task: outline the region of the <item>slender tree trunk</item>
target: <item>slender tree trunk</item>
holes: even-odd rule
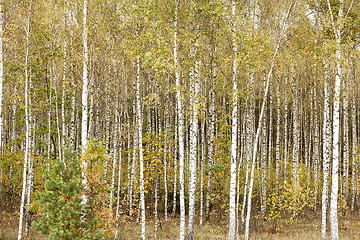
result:
[[[138,142],[138,133],[135,129],[136,129],[135,125],[136,125],[136,120],[134,120],[135,124],[134,123],[134,131],[136,131],[134,134],[133,145],[133,159],[131,169],[131,175],[129,189],[129,214],[130,218],[132,216],[133,194],[133,187],[135,175],[137,165],[136,152],[137,146],[139,145]]]
[[[89,87],[90,87],[89,91],[90,97],[89,95],[90,100],[89,113],[89,118],[87,134],[89,139],[92,137],[94,137],[94,101],[94,89],[95,81],[94,77],[93,68],[94,62],[93,64],[91,58],[90,60],[90,64],[91,62],[89,69],[90,67],[90,80]]]
[[[288,107],[287,96],[285,96],[284,105],[284,181],[286,184],[287,180],[287,171],[288,153],[288,130],[289,126],[288,115]]]
[[[61,142],[62,144],[60,128],[59,117],[58,104],[58,100],[57,83],[56,79],[57,79],[56,73],[54,67],[53,65],[53,67],[52,74],[54,78],[54,82],[55,84],[54,88],[55,92],[55,105],[56,123],[57,134],[58,152],[60,161],[63,161],[62,154],[62,147]]]
[[[300,124],[299,115],[300,115],[298,99],[298,93],[297,80],[295,76],[294,77],[295,73],[292,73],[293,81],[293,106],[292,108],[294,112],[293,113],[293,155],[292,159],[293,165],[293,183],[295,192],[297,192],[299,185],[299,161],[300,155],[299,157],[300,145]]]
[[[30,139],[30,135],[29,112],[29,103],[28,99],[29,95],[28,88],[29,81],[28,70],[29,45],[30,25],[30,18],[29,16],[26,20],[26,26],[25,30],[26,32],[25,55],[25,113],[26,135],[26,141],[23,172],[23,178],[22,191],[20,207],[19,232],[18,230],[18,240],[21,240],[22,236],[22,229],[24,213],[25,197],[27,181],[27,172],[29,153]],[[31,10],[31,5],[30,8]]]
[[[119,121],[118,116],[119,118],[118,109],[119,107],[117,103],[117,105],[115,110],[115,114],[114,125],[115,123],[114,129],[114,133],[113,144],[114,148],[113,153],[113,160],[112,169],[111,184],[110,199],[109,208],[112,209],[113,205],[114,188],[115,182],[115,175],[117,158],[118,151],[117,153],[118,143],[118,129]],[[118,103],[118,101],[116,102]]]
[[[174,175],[173,196],[173,204],[172,213],[172,217],[175,218],[176,212],[176,199],[177,193],[177,167],[178,149],[178,126],[179,126],[176,114],[175,115],[175,128],[176,134],[175,134],[174,153],[174,158],[173,156],[174,162]],[[177,111],[177,106],[176,108],[176,113]]]
[[[205,146],[205,121],[202,122],[201,141],[201,149],[199,150],[199,154],[201,151],[200,176],[200,219],[199,226],[202,227],[203,223],[203,210],[204,206],[203,201],[203,194],[204,196],[203,190],[204,174],[204,170]]]
[[[48,159],[50,159],[51,151],[51,118],[52,100],[52,84],[51,77],[50,75],[49,82],[49,95],[48,112],[48,134],[47,143],[48,155]]]
[[[351,194],[351,212],[354,213],[355,204],[357,180],[356,181],[357,169],[357,152],[358,140],[357,136],[356,119],[356,88],[355,79],[354,66],[352,65],[351,85],[353,90],[351,97],[352,95],[351,102],[352,100],[351,107],[352,136],[352,170],[351,183],[352,187]]]
[[[27,180],[26,201],[27,199],[25,210],[25,237],[29,236],[28,235],[30,223],[30,213],[29,209],[30,207],[31,199],[30,199],[33,188],[34,172],[33,164],[34,152],[34,141],[35,135],[34,131],[35,127],[33,119],[31,105],[32,107],[32,102],[31,98],[32,94],[31,71],[31,67],[30,69],[30,73],[28,77],[28,84],[30,88],[29,90],[28,97],[27,102],[28,100],[28,112],[29,124],[30,128],[29,130],[28,159],[28,171]]]
[[[196,184],[197,177],[196,174],[197,147],[198,131],[198,122],[199,100],[199,74],[200,62],[197,58],[195,61],[195,72],[190,77],[190,105],[191,109],[190,128],[189,154],[189,167],[190,171],[189,186],[189,216],[188,223],[187,240],[192,240],[194,233],[195,211]],[[195,44],[194,55],[195,57],[197,54],[198,44],[196,40]]]
[[[314,114],[313,124],[314,132],[314,147],[313,154],[314,170],[315,190],[315,199],[314,210],[316,213],[317,209],[318,190],[319,180],[319,173],[318,175],[319,169],[319,152],[320,148],[319,139],[320,135],[319,130],[318,113],[317,109],[318,109],[317,95],[316,86],[316,84],[313,93],[314,98],[313,102],[314,106],[313,108]]]
[[[266,213],[267,203],[267,184],[266,186],[267,178],[266,174],[267,172],[267,127],[265,123],[264,122],[262,129],[262,137],[261,141],[262,141],[261,167],[262,171],[261,176],[261,201],[261,215],[262,227],[264,227],[264,222]]]
[[[210,100],[209,115],[210,122],[209,127],[209,131],[208,131],[210,136],[208,150],[209,148],[208,159],[208,166],[210,169],[208,172],[207,186],[206,201],[206,211],[205,209],[206,220],[208,221],[210,217],[210,200],[212,192],[212,172],[211,168],[214,162],[214,155],[215,151],[214,147],[215,127],[216,116],[215,107],[215,93],[214,88],[216,76],[215,75],[215,68],[212,68],[212,83],[210,91]]]
[[[122,161],[122,153],[121,142],[120,140],[119,147],[119,155],[118,172],[118,178],[117,195],[117,202],[115,220],[116,224],[115,237],[114,239],[117,239],[118,232],[119,226],[119,222],[118,220],[120,216],[120,203],[121,185],[121,179]],[[120,120],[119,122],[119,132],[120,130]]]
[[[329,177],[331,157],[331,127],[330,108],[330,104],[329,83],[328,82],[329,78],[327,75],[324,83],[324,105],[323,128],[323,180],[322,203],[322,222],[321,233],[322,239],[326,240],[326,227],[327,219],[328,197],[328,191]],[[325,72],[327,74],[326,69]]]
[[[178,55],[177,29],[178,13],[178,0],[175,0],[176,8],[175,6],[174,33],[174,61],[175,69],[176,89],[177,87],[176,96],[177,111],[178,121],[178,128],[179,150],[179,172],[180,194],[180,233],[179,240],[185,240],[185,198],[184,167],[184,121],[183,108],[181,98],[180,68],[179,64]]]
[[[155,208],[154,212],[155,224],[155,228],[154,239],[157,239],[158,227],[158,193],[159,183],[159,179],[160,178],[156,177],[155,182]]]
[[[238,51],[236,41],[236,20],[235,22],[236,14],[236,1],[232,1],[232,16],[234,19],[232,33],[232,44],[234,56],[232,74],[233,74],[232,85],[233,83],[232,90],[232,112],[231,141],[231,150],[230,179],[230,187],[229,198],[230,196],[229,205],[229,227],[228,240],[235,240],[236,234],[236,183],[237,149],[237,124],[238,100],[237,93],[238,95],[237,73],[237,69],[238,65],[237,60]]]
[[[143,119],[141,110],[140,93],[140,60],[138,56],[137,58],[137,72],[136,93],[136,104],[137,118],[138,140],[139,156],[140,170],[140,196],[141,218],[141,239],[145,240],[145,224],[146,226],[145,217],[145,206],[144,185],[144,164],[143,157],[142,136],[142,125]]]
[[[343,189],[342,194],[346,203],[348,202],[348,188],[349,168],[349,164],[350,156],[349,152],[350,148],[349,143],[349,127],[348,114],[348,110],[350,106],[349,101],[348,91],[348,87],[347,87],[349,83],[348,81],[344,81],[344,85],[343,104],[343,147],[342,152],[343,150],[343,168],[342,191]],[[346,210],[344,209],[343,213],[346,214]]]
[[[270,92],[269,101],[269,118],[268,141],[269,146],[268,153],[268,161],[267,166],[268,164],[267,175],[268,173],[267,179],[271,179],[272,162],[273,154],[273,111],[272,107],[273,103],[273,98]],[[251,159],[251,155],[250,155],[249,159]],[[250,143],[253,144],[253,142]],[[251,154],[251,152],[249,153]]]
[[[72,62],[70,68],[71,66],[71,107],[70,126],[70,147],[76,151],[77,147],[74,145],[76,145],[75,138],[75,122],[76,102],[76,87],[74,75],[74,63]],[[71,42],[71,49],[72,55],[74,54],[73,43],[73,30],[71,30],[70,38]]]
[[[81,137],[82,155],[85,151],[87,146],[88,137],[87,135],[88,119],[88,81],[88,57],[87,34],[87,12],[88,0],[84,0],[83,13],[83,32],[82,34],[84,51],[83,49],[83,74],[82,97],[82,106]],[[87,187],[87,178],[86,174],[87,170],[87,162],[85,158],[81,163],[82,175],[82,185]],[[87,196],[84,194],[82,194],[82,205],[84,209],[87,202]]]
[[[62,118],[61,116],[62,122],[62,130],[61,143],[64,148],[65,144],[65,140],[67,137],[67,133],[65,123],[65,91],[67,67],[67,41],[65,36],[64,43],[64,57],[63,59],[64,63],[63,70],[62,89],[62,97],[61,108],[61,112]],[[65,24],[65,29],[66,27],[66,19],[64,20]]]
[[[168,129],[166,117],[165,118],[164,120],[165,122],[164,126],[165,124],[164,130],[165,134],[164,145],[164,192],[165,190],[164,197],[164,210],[165,224],[167,224],[168,205],[168,194],[167,175],[167,150],[168,146],[167,143],[168,133]]]
[[[330,13],[332,26],[333,25],[336,43],[336,51],[335,55],[336,59],[336,71],[334,92],[333,111],[333,142],[332,155],[333,159],[332,174],[332,184],[330,204],[330,217],[331,239],[335,240],[339,239],[338,228],[337,203],[338,199],[339,177],[339,160],[340,126],[340,95],[342,72],[342,67],[341,60],[342,62],[341,43],[341,34],[343,23],[343,15],[344,1],[340,0],[340,6],[338,14],[338,20],[339,24],[335,23],[334,17],[331,9],[330,0],[327,0],[328,5]]]
[[[105,83],[105,124],[105,142],[106,152],[108,155],[109,151],[109,144],[110,126],[110,104],[109,89],[109,85],[107,80]],[[104,179],[107,180],[108,170],[108,162],[109,161],[105,160],[104,173]],[[109,67],[109,77],[111,72],[110,68],[110,64]]]
[[[277,97],[276,95],[277,101],[277,113],[276,132],[276,172],[276,190],[278,193],[279,188],[279,184],[280,168],[280,121],[281,117],[280,106],[280,83],[277,89]]]

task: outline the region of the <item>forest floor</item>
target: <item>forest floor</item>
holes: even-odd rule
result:
[[[250,234],[250,239],[263,240],[278,240],[282,239],[287,240],[316,240],[320,239],[321,219],[317,216],[311,219],[307,218],[302,220],[299,220],[292,224],[284,225],[276,230],[278,231],[266,230],[262,231],[260,227],[257,230],[254,226]],[[217,240],[227,239],[227,235],[228,227],[226,222],[217,222],[211,221],[204,224],[201,228],[196,224],[194,240]],[[360,240],[360,221],[359,216],[356,218],[349,215],[347,217],[341,216],[339,222],[339,235],[340,239],[349,240]],[[11,214],[3,212],[0,215],[0,240],[10,240],[17,239],[18,227],[18,214],[16,213]],[[158,226],[158,239],[170,240],[174,239],[178,239],[179,229],[179,218],[173,219],[169,217],[168,224],[165,224],[162,218]],[[133,240],[140,239],[141,230],[141,226],[135,222],[129,222],[119,227],[119,240]],[[154,232],[155,226],[154,221],[150,219],[146,224],[146,231],[147,239],[154,239]],[[35,232],[31,227],[30,234],[27,240],[44,240],[48,238],[44,235]],[[281,226],[282,222],[278,222],[277,225]],[[255,219],[252,225],[256,225],[256,221]],[[271,229],[269,223],[266,228]]]

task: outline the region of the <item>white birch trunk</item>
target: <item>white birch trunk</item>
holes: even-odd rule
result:
[[[114,129],[113,148],[114,146],[113,155],[112,173],[111,178],[111,186],[109,208],[112,209],[113,205],[114,188],[115,182],[115,175],[118,149],[118,128],[119,122],[118,115],[118,103],[117,106],[115,110],[115,117],[114,122],[115,126]]]
[[[64,42],[64,60],[63,58],[64,63],[63,70],[62,89],[61,115],[62,123],[62,132],[61,143],[64,148],[65,144],[65,141],[67,134],[65,123],[65,90],[66,80],[67,62],[67,41],[65,37]],[[66,27],[66,18],[65,20],[65,29]]]
[[[60,126],[59,119],[58,102],[57,83],[57,78],[54,67],[53,65],[53,69],[52,74],[54,78],[54,82],[55,84],[54,88],[55,92],[55,111],[57,134],[58,142],[57,140],[58,146],[58,152],[60,161],[63,161],[62,156],[62,147],[61,143],[62,143],[61,137]]]
[[[173,204],[172,213],[172,217],[175,218],[176,212],[176,207],[177,183],[177,163],[178,153],[177,155],[178,149],[178,128],[178,122],[176,114],[175,115],[175,127],[176,131],[175,136],[174,150],[174,154],[173,158],[174,160],[174,165],[173,190]],[[175,108],[177,109],[177,107]],[[177,110],[175,111],[177,112]]]
[[[262,173],[261,174],[261,202],[261,216],[262,226],[263,228],[265,218],[267,203],[267,193],[266,195],[267,189],[266,183],[267,181],[267,175],[266,177],[267,169],[267,128],[265,123],[264,122],[262,129],[262,140],[261,138],[262,144],[261,164]]]
[[[344,197],[345,202],[348,202],[348,188],[349,168],[349,164],[350,156],[349,149],[350,151],[349,140],[349,130],[348,111],[349,107],[350,107],[348,94],[349,94],[347,85],[348,86],[349,82],[348,81],[344,81],[343,87],[344,85],[343,104],[343,156],[343,167],[342,190],[342,194]],[[344,215],[346,212],[344,208],[344,210]]]
[[[328,81],[329,79],[326,74],[324,85],[324,105],[323,128],[323,179],[322,202],[322,222],[321,233],[322,239],[326,239],[326,229],[327,219],[328,197],[328,192],[329,176],[331,156],[331,129],[330,108],[329,85]],[[325,69],[325,75],[327,72]]]
[[[238,54],[238,50],[236,42],[236,19],[235,21],[236,15],[236,1],[232,1],[232,11],[233,23],[234,25],[232,31],[232,44],[234,56],[232,74],[233,74],[232,85],[233,83],[232,90],[232,112],[231,141],[231,156],[230,175],[229,210],[229,227],[228,240],[235,240],[236,234],[236,176],[237,158],[236,160],[237,154],[237,122],[238,102],[237,93],[238,89],[237,78],[237,69],[238,65],[237,60]]]
[[[208,221],[210,217],[210,201],[212,190],[212,172],[211,168],[214,162],[213,160],[215,151],[214,147],[215,127],[216,116],[215,107],[215,93],[214,88],[216,78],[215,75],[215,68],[213,68],[212,71],[212,85],[210,91],[210,95],[209,120],[210,118],[209,134],[210,136],[208,150],[209,148],[208,161],[208,166],[210,169],[208,172],[208,179],[207,186],[208,190],[206,196],[206,220]]]
[[[133,144],[133,159],[131,169],[131,175],[129,189],[129,215],[131,218],[132,214],[133,196],[133,187],[135,175],[136,168],[137,166],[136,151],[138,144],[138,133],[135,129],[137,128],[134,126],[134,131],[135,131],[134,135]],[[135,121],[135,126],[136,124],[136,119]]]
[[[278,193],[279,185],[280,167],[280,120],[281,116],[280,109],[280,83],[277,89],[277,97],[276,95],[277,101],[277,112],[276,131],[276,164],[275,162],[276,168],[276,179],[275,177],[276,185],[276,190]]]
[[[31,201],[31,199],[30,199],[33,188],[34,169],[33,169],[34,147],[34,131],[35,127],[33,119],[31,107],[32,105],[31,94],[32,96],[31,72],[31,67],[29,71],[28,83],[29,87],[30,87],[28,95],[28,109],[29,127],[30,125],[29,134],[28,155],[28,171],[27,180],[26,201],[27,199],[25,210],[25,237],[29,236],[28,235],[30,223],[30,214],[29,210]]]
[[[70,144],[71,148],[75,150],[77,149],[75,145],[76,145],[75,140],[75,121],[76,101],[76,87],[74,75],[74,63],[71,63],[71,73],[72,71],[71,78],[71,86],[72,90],[71,95],[71,107],[70,126]],[[71,50],[72,54],[74,52],[73,47],[73,30],[71,30],[71,34],[70,38],[71,42]]]
[[[286,184],[287,180],[287,171],[288,153],[288,127],[289,123],[288,118],[288,107],[287,96],[285,96],[284,105],[284,181]]]
[[[105,83],[105,106],[105,142],[106,152],[108,155],[109,151],[109,144],[110,126],[110,104],[109,89],[109,85],[107,80]],[[104,179],[107,180],[108,170],[108,162],[109,161],[105,160],[104,173]],[[111,72],[110,68],[110,64],[109,67],[109,77]]]
[[[185,197],[184,168],[184,119],[182,102],[181,97],[180,69],[178,57],[178,49],[177,34],[178,28],[177,30],[178,12],[178,0],[175,0],[176,8],[175,6],[174,33],[174,62],[175,68],[176,90],[177,88],[176,94],[176,98],[178,122],[178,128],[179,150],[179,173],[180,195],[180,229],[179,240],[185,240]]]
[[[165,193],[164,203],[164,212],[165,224],[167,224],[168,202],[168,194],[167,177],[167,147],[168,129],[166,117],[165,118],[165,125],[164,130],[165,134],[164,153],[164,189]]]
[[[315,213],[317,210],[318,189],[319,181],[319,173],[318,175],[319,167],[319,155],[320,147],[319,140],[320,132],[319,134],[318,114],[318,106],[317,99],[316,84],[315,87],[313,91],[314,101],[314,106],[313,110],[314,114],[313,124],[314,132],[314,147],[313,154],[314,170],[315,190],[315,202],[314,207]]]
[[[23,170],[23,177],[22,192],[20,206],[19,230],[18,233],[18,240],[21,240],[22,236],[22,229],[24,213],[25,198],[27,181],[27,171],[29,154],[30,138],[29,112],[29,107],[28,96],[29,98],[28,85],[29,79],[28,72],[28,68],[29,46],[30,24],[30,17],[26,19],[26,25],[25,30],[26,34],[25,51],[25,113],[26,135],[26,141],[24,161]],[[30,8],[31,10],[31,5]]]
[[[117,239],[118,231],[119,227],[119,223],[118,221],[120,214],[120,203],[121,185],[121,179],[122,161],[122,153],[121,142],[120,140],[119,149],[119,155],[118,172],[118,178],[117,195],[117,202],[116,211],[115,220],[116,224],[115,237],[114,239]],[[119,128],[120,131],[120,126]],[[120,125],[120,123],[118,124]]]
[[[203,210],[204,206],[203,199],[204,192],[203,194],[204,169],[205,147],[205,121],[202,122],[201,143],[201,148],[199,152],[201,152],[200,177],[200,217],[199,226],[202,227],[203,223]]]
[[[92,137],[94,137],[94,101],[94,90],[95,80],[93,75],[94,75],[93,71],[95,71],[91,68],[93,68],[93,64],[94,63],[90,64],[90,79],[89,86],[90,87],[89,91],[90,97],[89,95],[90,101],[89,112],[89,116],[88,129],[87,134],[89,139]],[[91,58],[90,60],[90,63],[92,62]]]
[[[160,178],[156,177],[155,184],[155,208],[154,212],[155,224],[155,228],[154,239],[157,239],[158,227],[158,191],[159,179]]]
[[[140,60],[138,56],[137,59],[137,72],[136,93],[136,106],[137,118],[138,140],[139,155],[140,173],[140,197],[141,219],[141,236],[142,240],[145,240],[145,229],[146,225],[145,218],[145,206],[144,185],[144,164],[143,157],[142,136],[142,123],[143,121],[141,109],[140,94]]]
[[[273,111],[272,107],[273,103],[273,98],[270,92],[269,101],[269,121],[268,142],[269,146],[268,153],[268,161],[267,166],[268,164],[268,169],[267,174],[268,174],[267,178],[270,179],[271,177],[272,164],[273,152]],[[253,144],[253,142],[250,143]],[[248,158],[251,159],[251,158],[252,157]],[[251,155],[251,152],[250,153]]]
[[[355,77],[355,73],[352,73],[351,79],[352,79],[351,85],[353,90],[352,93],[351,97],[352,95],[351,103],[352,101],[351,112],[352,132],[352,170],[351,183],[352,187],[351,194],[351,212],[354,213],[355,202],[356,194],[356,189],[357,183],[356,185],[357,166],[357,152],[358,140],[357,136],[356,119],[356,92]]]
[[[197,153],[198,125],[199,97],[199,75],[200,61],[196,58],[195,65],[195,71],[194,75],[190,74],[190,105],[191,109],[190,128],[189,153],[189,167],[190,171],[189,186],[189,212],[187,238],[187,240],[192,240],[194,234],[195,212],[196,183],[197,177],[196,172],[197,168],[196,164],[197,158]],[[194,56],[196,56],[199,43],[195,42]]]
[[[299,107],[297,90],[297,79],[295,79],[294,73],[292,73],[293,81],[293,112],[293,153],[292,159],[293,165],[293,183],[295,192],[297,192],[297,190],[299,186],[299,161],[300,141],[300,132]]]
[[[88,81],[88,57],[87,34],[87,10],[88,0],[84,0],[83,13],[83,31],[82,35],[83,41],[83,74],[82,97],[82,105],[81,138],[82,154],[84,153],[87,147],[87,143],[88,139],[87,135],[88,119]],[[87,185],[87,178],[86,174],[87,170],[87,161],[85,160],[81,162],[82,176],[82,184],[86,189]],[[82,194],[82,205],[84,209],[87,202],[87,196],[84,194]]]
[[[339,160],[340,126],[340,93],[342,73],[342,67],[341,60],[342,62],[341,43],[341,34],[343,23],[343,13],[344,1],[340,0],[340,6],[338,14],[338,23],[335,22],[331,7],[329,0],[327,0],[328,5],[335,36],[336,44],[336,51],[335,55],[336,59],[336,71],[334,92],[333,111],[333,142],[332,155],[333,159],[332,172],[332,183],[330,205],[330,216],[331,240],[339,240],[338,227],[337,204],[338,197],[339,179]]]

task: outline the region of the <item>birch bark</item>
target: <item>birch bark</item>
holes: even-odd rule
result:
[[[88,60],[87,31],[87,16],[88,0],[84,0],[83,11],[83,31],[82,35],[83,41],[83,74],[82,97],[82,110],[81,131],[81,135],[82,155],[85,151],[87,146],[88,136],[87,138],[88,116],[88,64]],[[87,170],[87,160],[85,159],[81,162],[82,176],[82,185],[87,187],[87,178],[86,174]],[[84,194],[82,194],[82,205],[84,209],[87,202],[87,196]]]
[[[214,146],[215,128],[216,115],[215,108],[215,90],[214,92],[216,76],[215,75],[215,69],[213,66],[212,71],[212,83],[210,91],[210,98],[209,117],[210,121],[209,128],[209,134],[210,136],[208,150],[209,148],[208,161],[208,165],[210,169],[208,172],[208,179],[207,186],[208,190],[206,194],[206,211],[205,209],[206,220],[208,221],[210,217],[210,201],[212,190],[212,172],[211,168],[214,162],[214,156],[215,150]]]
[[[338,198],[339,178],[339,153],[340,131],[340,93],[342,73],[342,67],[341,60],[342,62],[341,43],[341,34],[343,23],[343,15],[344,1],[340,0],[339,2],[338,23],[335,22],[331,7],[330,0],[327,0],[328,5],[330,13],[331,21],[333,28],[335,36],[336,44],[336,51],[335,55],[336,59],[336,71],[334,92],[333,111],[333,140],[332,163],[333,161],[332,170],[332,183],[330,205],[330,217],[331,239],[335,240],[339,239],[338,228],[337,203]]]
[[[281,117],[280,108],[280,83],[277,89],[277,97],[276,95],[277,101],[277,112],[276,131],[276,170],[276,190],[278,193],[279,185],[280,167],[280,122]]]
[[[293,183],[295,192],[296,192],[299,186],[299,164],[300,136],[300,122],[299,117],[300,113],[299,108],[298,97],[297,80],[294,73],[292,73],[293,77],[293,126],[293,160],[292,158],[293,166]]]
[[[189,167],[190,171],[189,186],[189,212],[187,238],[187,240],[192,240],[194,233],[195,212],[196,182],[196,167],[197,154],[198,124],[199,92],[199,72],[200,64],[198,58],[195,61],[195,71],[193,76],[191,73],[190,80],[190,105],[191,109],[190,130],[189,153]],[[197,54],[198,44],[196,39],[193,53],[196,58]]]
[[[232,73],[233,77],[232,82],[233,86],[232,87],[232,110],[231,141],[231,156],[230,175],[229,210],[229,227],[228,240],[234,240],[236,236],[236,184],[237,150],[237,122],[238,102],[237,93],[238,95],[237,73],[237,69],[238,65],[237,60],[238,54],[238,50],[236,42],[236,1],[232,0],[232,15],[233,19],[232,34],[232,44],[234,56],[233,63]]]
[[[140,196],[141,218],[141,239],[145,240],[145,230],[146,225],[145,216],[145,206],[144,185],[144,164],[143,157],[142,136],[142,125],[143,119],[141,110],[140,93],[140,59],[138,55],[137,60],[137,72],[136,93],[136,106],[137,118],[138,140],[139,155],[140,175]]]
[[[25,113],[26,135],[26,141],[23,172],[23,177],[22,192],[20,206],[19,230],[18,233],[18,240],[21,240],[22,236],[22,229],[24,213],[25,198],[27,181],[27,173],[29,153],[30,137],[29,111],[29,104],[28,99],[29,95],[28,88],[29,81],[28,70],[29,45],[30,25],[30,15],[26,20],[26,25],[25,30],[26,34],[25,51]],[[31,5],[30,8],[31,10]]]
[[[181,96],[180,69],[178,57],[178,46],[177,33],[178,29],[177,25],[178,19],[178,0],[175,0],[175,7],[174,30],[174,63],[175,67],[176,91],[177,117],[178,115],[178,129],[179,151],[179,173],[180,195],[180,232],[179,236],[180,240],[184,240],[185,236],[185,198],[184,194],[185,190],[184,177],[184,123],[183,108]]]
[[[357,160],[358,162],[357,156],[357,152],[358,140],[357,136],[356,119],[356,88],[355,79],[354,66],[352,65],[351,84],[353,91],[352,89],[351,100],[352,104],[351,108],[352,136],[352,170],[351,183],[352,187],[351,194],[351,212],[354,213],[355,203],[356,193],[357,165]]]
[[[322,239],[326,240],[326,230],[327,218],[328,196],[329,174],[330,169],[331,153],[331,126],[330,109],[329,82],[328,84],[329,77],[327,74],[326,68],[325,71],[324,94],[324,105],[323,128],[323,179],[322,202],[322,222],[321,233]]]
[[[119,118],[118,120],[119,116],[118,117],[119,113],[118,107],[119,109],[118,103],[115,110],[115,117],[114,121],[115,127],[114,125],[114,129],[113,148],[114,146],[113,155],[112,173],[111,178],[111,184],[110,199],[109,208],[112,209],[113,205],[114,188],[115,182],[115,175],[118,151],[118,138],[119,132],[118,134]],[[117,103],[119,102],[117,101],[116,101]],[[121,168],[120,165],[119,168]],[[119,177],[120,179],[120,174]]]

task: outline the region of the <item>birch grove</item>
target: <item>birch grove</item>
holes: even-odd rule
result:
[[[359,142],[360,110],[359,106],[360,66],[359,28],[360,8],[358,2],[349,0],[285,1],[268,2],[263,0],[242,2],[237,0],[109,1],[0,0],[0,234],[16,233],[18,239],[48,237],[54,239],[84,238],[101,239],[264,239],[280,235],[286,238],[346,239],[359,238],[360,182]],[[7,225],[2,224],[1,219],[11,219]]]

